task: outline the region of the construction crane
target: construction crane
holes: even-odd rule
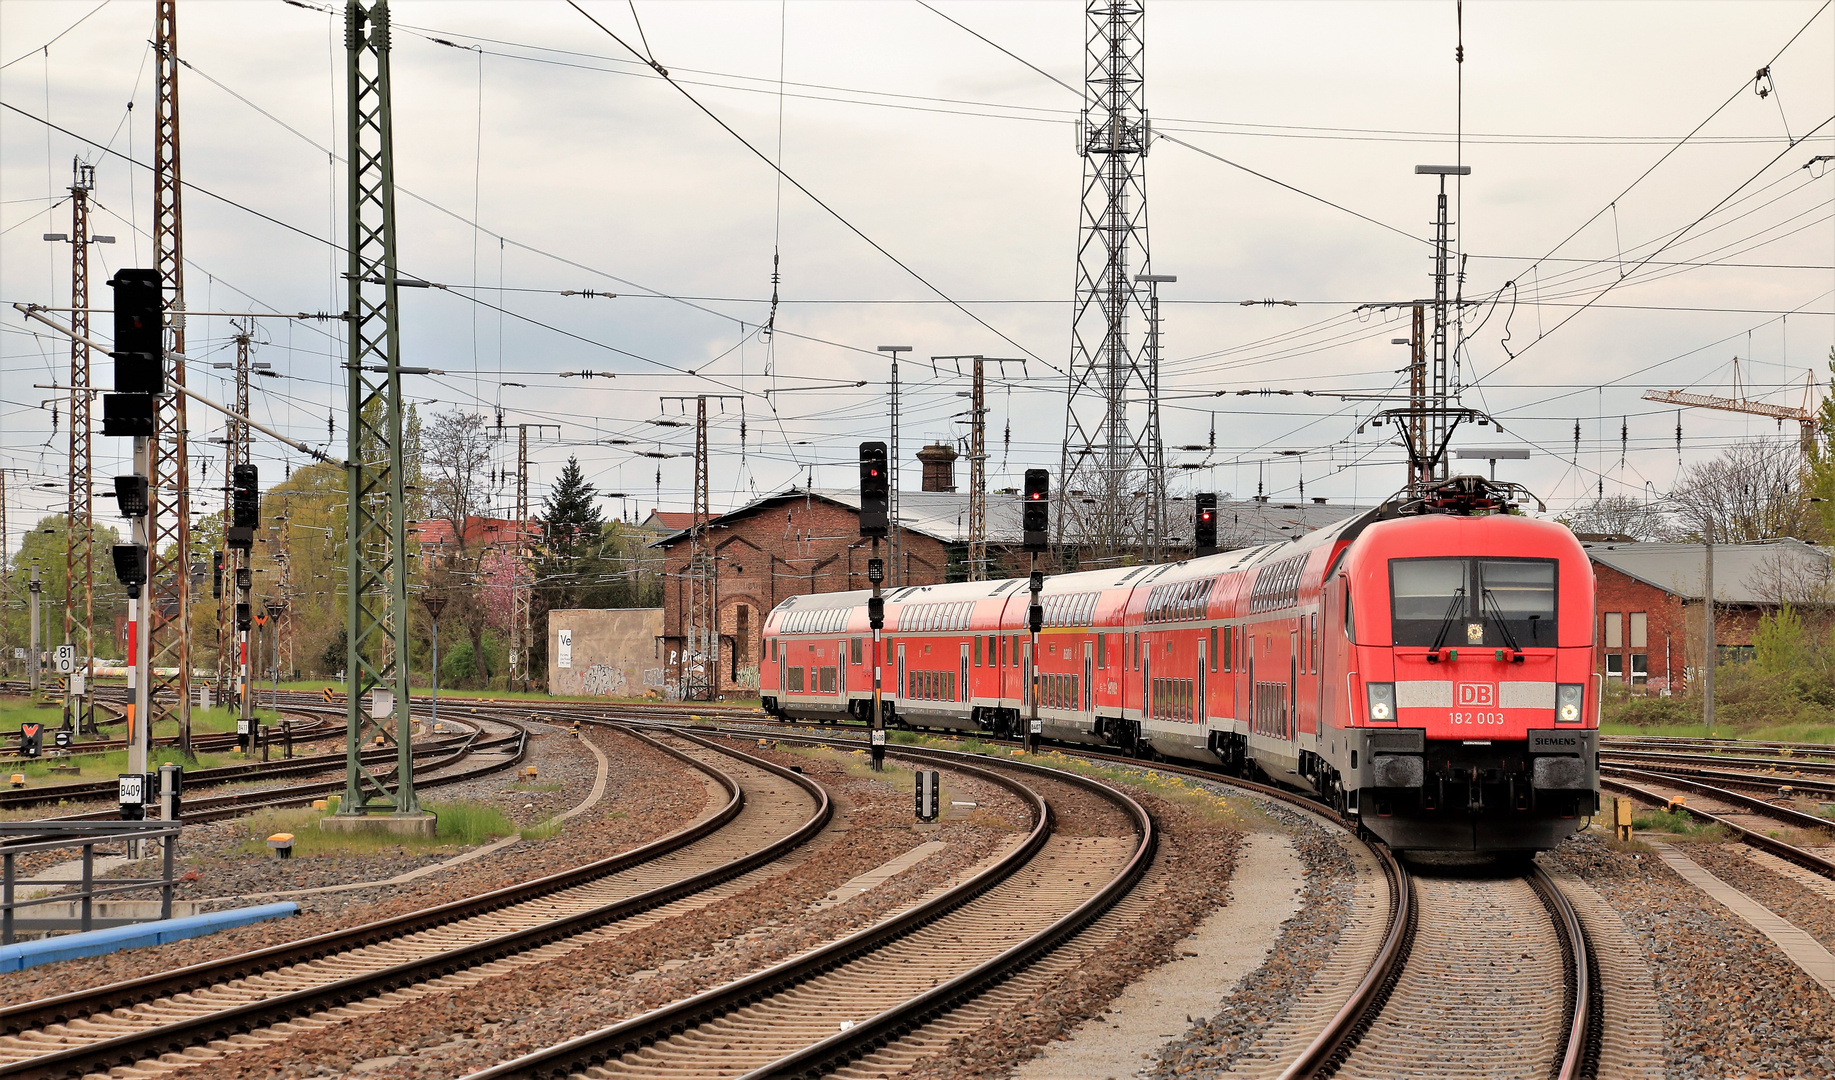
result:
[[[1799,424],[1801,451],[1807,455],[1814,449],[1818,426],[1817,416],[1809,407],[1815,397],[1813,375],[1806,381],[1803,407],[1782,406],[1753,400],[1743,394],[1737,358],[1734,365],[1734,398],[1676,390],[1668,391],[1647,391],[1641,396],[1646,400],[1674,405],[1704,408],[1767,417],[1780,421],[1793,420]]]

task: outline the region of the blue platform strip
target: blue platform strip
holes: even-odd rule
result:
[[[50,962],[111,953],[125,949],[156,945],[209,934],[230,928],[297,914],[300,908],[293,901],[219,911],[186,917],[58,936],[0,946],[0,972],[21,970]]]

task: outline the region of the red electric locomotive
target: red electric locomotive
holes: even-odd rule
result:
[[[1400,499],[1293,541],[1178,562],[1051,576],[1042,595],[1045,617],[1033,679],[1024,579],[898,588],[886,593],[884,705],[888,721],[909,726],[1007,735],[1025,732],[1035,694],[1044,737],[1066,742],[1112,745],[1135,754],[1201,761],[1307,788],[1399,849],[1529,851],[1551,848],[1597,809],[1597,713],[1601,688],[1592,670],[1594,583],[1589,558],[1566,527],[1512,513],[1512,486],[1462,476],[1417,499]],[[873,692],[865,591],[791,597],[767,618],[762,686],[765,707],[777,715],[813,720],[867,719]]]

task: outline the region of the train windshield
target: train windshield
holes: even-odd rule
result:
[[[1556,567],[1555,560],[1505,559],[1418,558],[1390,560],[1393,641],[1397,646],[1454,647],[1550,647],[1555,645]]]

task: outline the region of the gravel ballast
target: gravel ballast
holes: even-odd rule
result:
[[[1615,845],[1592,832],[1577,834],[1545,859],[1589,882],[1620,914],[1626,927],[1642,947],[1654,977],[1667,1046],[1667,1075],[1674,1080],[1721,1080],[1726,1077],[1785,1078],[1835,1075],[1835,1007],[1826,993],[1759,932],[1684,881],[1641,845]],[[1690,843],[1682,849],[1691,858],[1717,867],[1718,856],[1702,851],[1714,845]]]
[[[280,897],[301,904],[302,914],[165,945],[45,965],[0,980],[0,1005],[8,1005],[184,966],[299,939],[467,897],[614,855],[676,830],[700,815],[709,797],[704,774],[630,736],[597,728],[587,733],[609,758],[605,799],[545,840],[524,840],[476,860],[400,884]],[[271,892],[383,879],[464,853],[462,846],[443,847],[435,854],[409,854],[399,851],[279,860],[238,851],[250,835],[246,820],[199,825],[186,831],[179,854],[198,878],[181,883],[177,900],[222,898],[214,906],[230,907],[269,902]],[[544,806],[579,803],[591,788],[598,769],[596,758],[571,735],[551,727],[531,740],[528,761],[538,767],[537,784],[560,782],[561,791],[534,793],[514,789],[507,772],[475,780],[477,801],[494,801],[519,824],[547,817]]]

